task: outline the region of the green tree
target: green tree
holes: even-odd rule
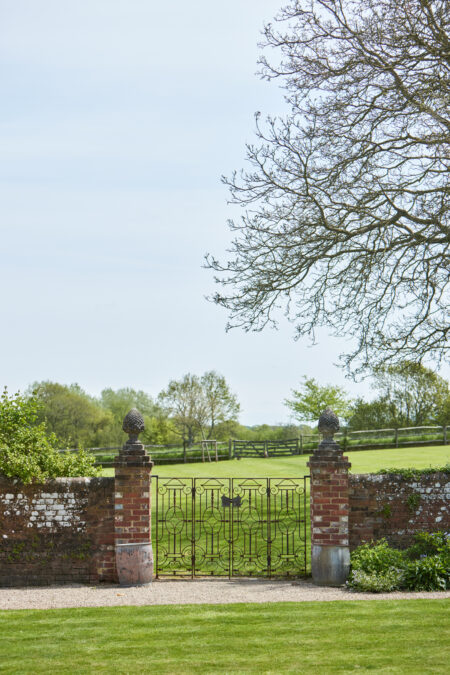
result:
[[[46,428],[57,436],[61,445],[67,447],[96,447],[108,442],[113,423],[113,418],[111,414],[100,406],[99,402],[85,393],[77,383],[68,386],[48,381],[35,383],[30,387],[29,392],[35,392],[41,404],[37,414],[38,423],[45,422]]]
[[[380,399],[387,402],[391,416],[391,425],[401,427],[426,425],[436,423],[445,424],[449,421],[446,417],[449,407],[449,385],[447,381],[436,373],[420,364],[408,361],[392,366],[382,366],[374,370],[374,386],[379,393]]]
[[[98,471],[94,466],[95,458],[81,449],[78,453],[58,453],[58,447],[59,441],[54,433],[49,433],[44,422],[38,422],[39,411],[41,402],[35,394],[23,396],[18,393],[9,397],[6,387],[0,399],[0,473],[10,478],[18,478],[24,483],[41,482],[48,478],[52,478],[60,476],[90,476],[97,475]]]
[[[358,397],[353,404],[348,424],[350,430],[366,430],[375,429],[392,428],[393,424],[393,420],[392,409],[388,399],[384,398],[377,398],[372,401],[365,401],[362,397]]]
[[[143,414],[146,430],[140,437],[145,442],[151,442],[155,443],[166,442],[168,431],[167,424],[164,423],[165,417],[160,407],[153,401],[152,397],[142,390],[135,390],[128,387],[115,390],[108,388],[102,390],[100,397],[100,401],[103,408],[111,414],[113,419],[113,425],[112,440],[113,444],[121,445],[124,442],[125,436],[122,430],[122,424],[124,418],[131,408],[136,408]]]
[[[310,422],[316,422],[324,410],[329,407],[342,419],[348,419],[351,408],[351,401],[345,391],[340,386],[326,385],[319,385],[314,378],[309,378],[305,376],[300,390],[292,390],[292,399],[287,399],[283,402],[294,414],[299,421]]]
[[[412,360],[448,358],[450,328],[449,221],[450,118],[449,21],[448,0],[292,0],[265,29],[265,45],[274,61],[261,58],[262,76],[284,87],[288,112],[283,117],[263,119],[257,114],[257,142],[247,146],[248,169],[226,179],[233,203],[244,206],[242,219],[229,222],[233,237],[228,260],[221,262],[207,255],[207,261],[222,288],[212,299],[228,310],[229,325],[255,331],[277,322],[283,309],[296,324],[296,334],[314,336],[315,330],[325,325],[334,335],[356,338],[343,360],[349,369],[369,369],[374,362],[395,363]]]

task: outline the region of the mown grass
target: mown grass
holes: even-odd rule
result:
[[[17,675],[27,673],[226,673],[275,673],[286,672],[324,674],[357,672],[435,674],[448,672],[449,655],[449,602],[445,600],[378,601],[170,606],[72,609],[36,611],[0,611],[0,672]]]
[[[153,473],[162,476],[191,477],[195,476],[234,477],[296,477],[310,473],[306,465],[309,459],[309,455],[292,456],[292,457],[232,460],[216,462],[195,463],[154,466]],[[368,473],[389,467],[404,468],[413,467],[418,469],[433,466],[443,466],[450,461],[450,446],[440,446],[418,447],[363,451],[352,451],[348,449],[345,453],[352,465],[351,472],[356,473]],[[104,469],[102,475],[114,475],[114,469]]]

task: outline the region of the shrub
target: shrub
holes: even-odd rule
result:
[[[423,556],[430,556],[442,554],[450,555],[450,536],[443,532],[439,531],[434,533],[420,532],[415,534],[414,539],[415,543],[405,552],[410,559],[417,559]]]
[[[376,543],[364,544],[351,553],[351,572],[347,583],[348,587],[356,590],[374,592],[387,592],[399,589],[419,591],[445,590],[450,587],[450,536],[442,532],[429,533],[421,532],[415,535],[413,545],[404,551],[391,548],[384,539]]]
[[[417,560],[412,561],[407,564],[404,572],[403,587],[409,590],[422,591],[445,590],[450,586],[450,572],[448,564],[442,555],[436,555]]]
[[[389,547],[387,540],[383,539],[375,543],[369,544],[367,543],[360,546],[351,554],[351,564],[352,570],[360,570],[366,573],[371,574],[383,573],[392,568],[396,568],[403,565],[403,555],[401,551]]]
[[[59,453],[57,448],[58,442],[55,434],[47,434],[45,423],[35,424],[40,403],[35,395],[25,397],[19,394],[9,396],[6,387],[0,399],[0,473],[10,478],[18,478],[24,483],[41,482],[48,478],[63,476],[87,476],[98,475],[98,470],[94,467],[95,457],[82,450],[77,453]]]
[[[376,572],[370,573],[366,572],[361,569],[353,569],[346,585],[350,588],[365,592],[390,592],[399,588],[402,582],[403,576],[403,570],[394,568],[389,568],[384,572]]]

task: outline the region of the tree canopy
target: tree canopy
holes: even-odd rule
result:
[[[92,476],[98,474],[98,470],[94,467],[95,457],[82,450],[76,453],[62,454],[58,452],[58,440],[54,433],[49,432],[44,421],[38,424],[38,413],[42,403],[35,393],[24,396],[19,394],[9,395],[6,387],[0,399],[0,473],[11,478],[18,478],[24,483],[41,482],[48,478],[63,476]]]
[[[360,398],[355,401],[352,410],[352,415],[349,421],[349,427],[354,430],[433,425],[446,425],[450,423],[450,396],[449,383],[436,373],[420,364],[406,361],[400,364],[375,368],[373,372],[373,387],[377,393],[376,399],[368,402]]]
[[[48,431],[54,433],[58,438],[61,445],[68,447],[94,447],[110,441],[108,432],[113,422],[112,414],[103,409],[94,398],[89,396],[78,384],[65,385],[49,381],[35,382],[29,389],[31,396],[35,392],[40,404],[37,410],[37,422],[44,422]]]
[[[296,336],[314,336],[317,328],[325,325],[334,335],[352,337],[354,346],[342,357],[348,369],[354,372],[376,364],[447,358],[450,326],[449,303],[449,153],[450,7],[447,0],[295,0],[281,10],[274,23],[266,25],[264,46],[279,58],[261,58],[262,76],[281,83],[290,112],[283,117],[262,119],[257,113],[257,143],[247,147],[248,169],[223,180],[230,187],[232,202],[246,208],[241,220],[229,223],[234,236],[228,261],[222,262],[209,255],[207,261],[223,288],[212,298],[229,311],[229,327],[259,330],[277,322],[282,308],[296,325]]]
[[[344,390],[338,386],[318,384],[314,378],[303,377],[304,381],[301,390],[292,390],[292,399],[285,399],[285,405],[292,410],[295,416],[299,421],[306,422],[316,422],[324,410],[329,407],[342,419],[347,419],[351,411],[351,401]]]

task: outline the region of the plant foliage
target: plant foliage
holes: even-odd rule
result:
[[[94,466],[95,457],[81,449],[76,453],[68,453],[62,454],[58,452],[58,440],[54,433],[47,433],[45,422],[37,423],[39,408],[39,401],[36,395],[24,396],[18,393],[10,397],[6,387],[0,399],[0,472],[7,477],[20,480],[24,483],[41,482],[48,478],[67,476],[90,476],[97,475],[98,471]]]
[[[445,590],[450,588],[450,535],[443,532],[428,533],[423,531],[414,535],[414,544],[403,552],[390,547],[385,539],[369,544],[363,544],[353,551],[351,555],[351,572],[347,583],[348,587],[356,590],[374,592],[386,592],[403,589],[415,591],[424,591]]]

